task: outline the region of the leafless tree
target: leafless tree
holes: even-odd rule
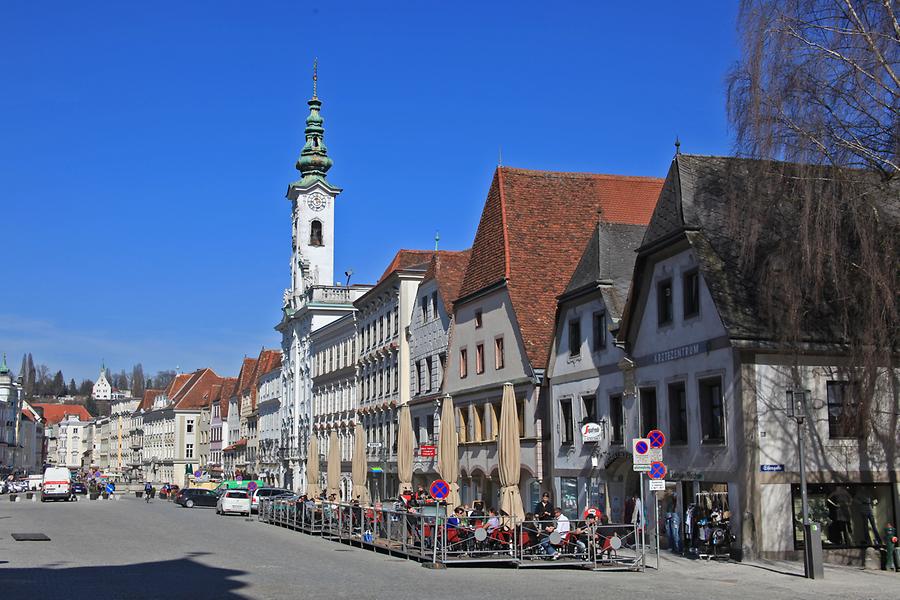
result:
[[[142,364],[138,363],[133,366],[131,380],[132,390],[132,396],[138,398],[142,397],[145,389],[145,379]]]
[[[742,0],[739,22],[744,53],[728,79],[728,107],[739,154],[755,158],[791,161],[790,165],[765,161],[755,163],[761,174],[776,179],[777,192],[760,201],[747,202],[749,190],[731,190],[731,219],[743,269],[756,276],[761,305],[786,342],[802,353],[804,336],[813,320],[827,319],[842,336],[841,342],[860,381],[862,411],[867,422],[877,408],[870,403],[879,378],[889,380],[889,412],[897,410],[898,383],[893,373],[900,345],[898,302],[900,183],[900,25],[896,0]],[[797,227],[787,239],[772,239],[771,231],[782,231],[786,213]],[[897,442],[896,412],[887,436]]]

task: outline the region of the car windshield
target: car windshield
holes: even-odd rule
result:
[[[240,491],[231,491],[226,494],[227,499],[228,498],[246,498],[248,497],[246,492]]]

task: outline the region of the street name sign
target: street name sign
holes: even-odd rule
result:
[[[785,464],[761,464],[760,467],[761,472],[785,472]]]

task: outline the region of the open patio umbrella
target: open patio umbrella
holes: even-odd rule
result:
[[[368,490],[366,484],[367,471],[366,440],[364,430],[361,423],[357,423],[355,428],[354,439],[354,450],[352,460],[352,480],[353,486],[352,499],[358,499],[361,506],[367,506],[370,502]]]
[[[340,499],[341,456],[337,432],[333,429],[330,435],[327,462],[326,494],[330,498],[333,493],[339,501]]]
[[[518,418],[514,391],[512,383],[505,383],[503,389],[498,446],[498,464],[501,487],[500,498],[500,509],[519,521],[524,518],[524,511],[521,497],[518,486],[520,477],[521,461]]]
[[[314,432],[312,433],[309,440],[306,463],[306,472],[307,480],[306,493],[311,499],[319,496],[321,492],[319,481],[320,477],[319,468],[319,462],[318,439]]]
[[[398,449],[397,461],[399,484],[398,496],[404,491],[412,488],[413,453],[414,447],[412,426],[409,407],[406,403],[400,407],[399,426]]]
[[[449,485],[450,491],[446,499],[449,507],[454,508],[461,504],[458,481],[459,475],[458,438],[456,428],[454,403],[451,395],[443,397],[441,412],[438,458],[438,471],[441,476]]]

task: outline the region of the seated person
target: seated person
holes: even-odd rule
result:
[[[490,508],[488,512],[489,516],[486,526],[487,533],[490,535],[501,528],[501,522],[497,512],[494,508]]]
[[[453,513],[447,520],[447,529],[455,529],[459,528],[463,526],[464,511],[463,507],[459,506],[454,509]]]

